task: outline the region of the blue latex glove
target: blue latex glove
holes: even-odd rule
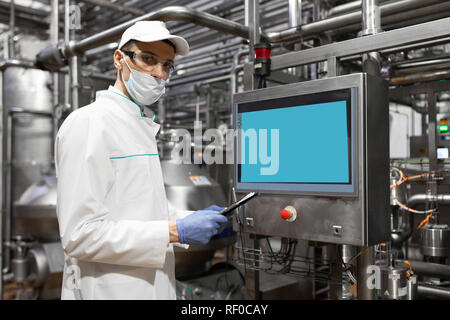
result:
[[[226,208],[227,207],[221,207],[216,205],[212,205],[202,210],[211,210],[219,212]]]
[[[211,210],[219,212],[227,208],[225,207],[221,207],[216,205],[212,205],[202,210]],[[217,234],[220,234],[227,226],[227,224],[222,224],[218,231],[217,230]],[[229,220],[228,216],[227,219]]]
[[[228,222],[228,220],[224,215],[219,215],[217,210],[205,210],[207,209],[197,211],[185,217],[185,218],[176,220],[179,240],[180,243],[189,244],[206,244],[210,241],[211,237],[222,231]]]

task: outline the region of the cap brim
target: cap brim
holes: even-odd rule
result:
[[[176,49],[176,54],[184,56],[188,54],[189,52],[189,46],[186,40],[180,36],[170,35],[171,36],[151,37],[135,37],[129,40],[135,40],[143,42],[154,42],[164,40],[168,40],[172,42],[175,45]]]
[[[188,54],[189,52],[189,46],[187,42],[184,38],[177,36],[172,35],[171,37],[165,38],[175,44],[176,50],[176,54],[178,54],[184,56]]]

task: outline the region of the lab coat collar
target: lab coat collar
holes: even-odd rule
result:
[[[96,95],[96,99],[103,94],[109,95],[115,98],[121,99],[119,105],[122,106],[125,111],[133,115],[137,116],[141,118],[145,118],[153,122],[154,122],[156,118],[156,114],[149,107],[143,113],[141,107],[116,88],[110,85],[108,90],[97,91]]]

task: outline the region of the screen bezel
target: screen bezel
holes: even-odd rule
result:
[[[240,182],[239,177],[240,163],[239,165],[241,143],[240,130],[237,130],[238,134],[235,137],[234,158],[235,162],[234,179],[234,185],[237,191],[247,192],[250,191],[257,191],[262,193],[285,194],[337,196],[341,197],[346,196],[353,197],[358,195],[358,176],[359,164],[357,160],[358,147],[356,132],[358,96],[358,86],[345,87],[337,86],[326,91],[322,90],[309,93],[303,93],[299,94],[294,85],[287,85],[288,90],[282,90],[277,94],[271,94],[273,88],[262,89],[251,92],[248,92],[247,98],[245,92],[239,94],[238,100],[233,102],[234,128],[239,129],[241,128],[238,122],[238,115],[241,108],[247,109],[253,104],[260,103],[264,103],[270,100],[291,99],[301,101],[308,101],[308,103],[303,103],[299,102],[294,105],[309,105],[316,101],[324,101],[316,98],[321,98],[331,93],[339,91],[344,91],[348,92],[349,98],[345,100],[351,105],[347,107],[351,114],[347,114],[350,131],[349,151],[350,155],[349,161],[350,183],[316,183],[270,182],[266,183],[260,182],[253,183],[249,182]],[[326,102],[338,101],[342,101],[343,99],[330,100]],[[259,91],[259,95],[254,94]]]

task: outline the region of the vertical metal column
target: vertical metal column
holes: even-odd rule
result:
[[[367,285],[367,281],[370,274],[367,273],[368,266],[375,264],[375,247],[360,247],[359,250],[360,255],[358,256],[357,263],[357,298],[360,300],[374,300],[376,296],[375,294],[375,290],[369,289]],[[379,5],[379,0],[368,0],[366,1],[362,1],[362,21],[363,29],[360,35],[363,36],[379,33],[381,30],[381,21]],[[380,75],[381,71],[380,57],[378,52],[371,52],[363,55],[363,71],[372,75]]]
[[[254,45],[260,42],[260,29],[259,6],[259,0],[245,0],[245,24],[249,29],[249,61],[254,61]]]
[[[254,58],[254,45],[260,42],[260,30],[259,7],[259,0],[245,0],[245,25],[249,27],[249,62],[253,62]],[[260,275],[258,270],[246,269],[245,279],[246,277],[246,299],[252,300],[256,300],[260,299],[260,292],[259,279]],[[244,67],[244,90],[253,90],[255,87],[255,82],[253,74],[253,64],[246,64]],[[259,243],[256,236],[244,232],[245,243],[252,243],[252,249],[256,251],[259,247]]]
[[[372,35],[381,32],[381,20],[379,4],[379,0],[367,0],[362,2],[362,22],[363,28],[360,34],[361,36]],[[381,71],[380,56],[378,52],[371,52],[363,55],[363,67],[364,71],[370,74],[375,75],[380,75]]]
[[[329,293],[329,300],[339,300],[342,295],[342,264],[340,260],[338,250],[340,250],[339,245],[334,244],[326,245],[327,255],[330,260],[330,275],[332,280],[329,285],[330,288]]]
[[[368,274],[367,271],[368,266],[375,264],[375,252],[374,247],[361,247],[357,249],[359,255],[357,258],[357,275],[356,273],[357,281],[357,300],[374,300],[376,295],[375,296],[376,290],[370,289],[367,284],[367,280],[371,274]]]
[[[295,27],[301,24],[302,14],[302,0],[289,0],[289,14],[288,27],[290,28]]]
[[[59,37],[59,0],[52,0],[51,5],[50,33],[51,43],[56,46],[58,45]],[[59,104],[59,72],[54,72],[52,76],[53,80],[53,89],[52,93],[53,101],[53,108],[54,113]],[[55,115],[53,121],[53,139],[55,139],[57,133],[58,127],[58,119]],[[52,143],[52,153],[54,156],[54,143]]]
[[[69,10],[70,4],[70,0],[64,0],[64,41],[65,43],[69,43],[70,37],[70,14]],[[70,109],[70,74],[65,74],[64,79],[64,106],[65,110]],[[70,70],[71,66],[69,63],[69,73],[70,73]]]
[[[289,0],[289,15],[288,26],[289,28],[293,28],[298,26],[302,24],[302,0]],[[302,76],[302,71],[308,66],[300,66],[302,67],[297,67],[289,68],[289,72],[290,72],[294,75],[299,77]],[[292,48],[293,50],[297,51],[301,50],[301,44],[299,43],[295,43]]]
[[[15,57],[15,50],[14,39],[15,31],[14,33],[15,25],[15,5],[14,0],[11,0],[10,3],[10,21],[9,25],[10,29],[9,44],[9,57],[7,58],[12,59],[16,58]]]
[[[320,0],[314,0],[313,3],[313,22],[316,22],[320,20]],[[311,69],[310,75],[312,80],[318,79],[318,75],[319,63],[314,63],[310,65],[310,71]],[[315,39],[314,40],[314,46],[320,46],[320,44],[319,40]]]
[[[249,27],[249,56],[248,61],[253,63],[254,57],[254,45],[260,42],[261,35],[260,32],[259,6],[259,0],[245,0],[245,25]],[[244,66],[244,85],[246,86],[246,90],[253,90],[255,87],[255,80],[253,74],[253,65],[248,64]]]
[[[434,91],[430,88],[427,92],[428,118],[428,146],[429,168],[429,172],[433,174],[438,171],[437,148],[437,119],[436,100],[436,96]],[[427,192],[431,199],[436,199],[436,195],[438,194],[438,187],[437,182],[433,178],[432,174],[427,181]],[[427,210],[436,208],[437,204],[435,200],[427,201]],[[438,213],[437,212],[430,217],[430,223],[439,223]]]
[[[438,170],[437,155],[436,151],[437,149],[437,144],[436,140],[437,136],[437,123],[436,99],[435,92],[431,89],[427,91],[428,109],[428,148],[429,164],[429,168],[430,172],[434,172]]]
[[[348,265],[355,265],[352,263],[350,263],[353,257],[356,256],[356,247],[349,245],[342,245],[341,247],[342,259],[342,263]],[[344,300],[348,300],[353,299],[353,293],[350,289],[350,285],[351,281],[343,279],[342,284],[342,288],[341,295],[340,299]],[[345,267],[343,264],[343,268]],[[344,273],[343,276],[344,278]]]

